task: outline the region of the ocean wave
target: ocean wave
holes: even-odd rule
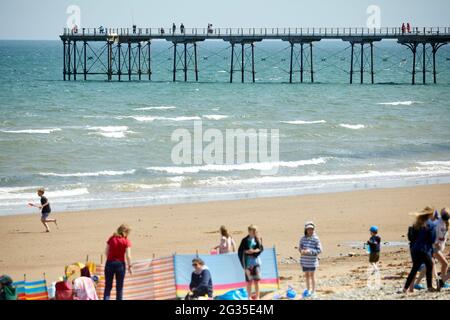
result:
[[[225,165],[205,165],[201,166],[179,167],[148,167],[147,170],[165,172],[172,174],[176,174],[197,173],[203,171],[217,172],[240,171],[254,170],[265,171],[271,170],[275,168],[282,167],[293,168],[310,165],[316,165],[323,164],[327,162],[327,158],[315,158],[310,160],[290,161],[268,162],[253,163],[249,163]]]
[[[105,126],[101,127],[89,127],[86,129],[96,131],[98,131],[92,134],[97,134],[105,137],[112,138],[123,138],[125,137],[127,133],[131,133],[131,131],[128,131],[128,127],[126,126]]]
[[[347,124],[341,124],[338,126],[345,128],[353,130],[357,130],[364,129],[365,127],[365,125],[359,124],[355,125]]]
[[[136,111],[140,111],[157,110],[165,110],[176,109],[176,107],[174,106],[160,106],[156,107],[144,107],[132,109]]]
[[[112,176],[129,175],[133,174],[137,171],[133,169],[132,170],[120,171],[114,171],[110,170],[94,172],[76,173],[57,173],[49,172],[47,173],[43,172],[39,173],[39,175],[44,176],[65,177],[86,177],[107,176]]]
[[[143,190],[161,189],[166,188],[177,188],[181,187],[181,183],[176,183],[156,184],[152,184],[132,183],[127,183],[123,184],[117,185],[113,188],[117,191],[122,192],[131,192]]]
[[[393,102],[378,103],[379,105],[383,105],[400,106],[410,106],[414,104],[418,104],[421,102],[415,101],[397,101]]]
[[[52,128],[48,129],[33,129],[15,130],[0,130],[1,132],[8,133],[28,134],[48,134],[63,130],[60,128]]]
[[[152,122],[156,120],[169,121],[177,121],[175,122],[182,121],[186,121],[201,120],[201,118],[197,116],[189,116],[169,117],[149,116],[118,116],[120,117],[116,117],[116,119],[120,119],[129,118],[133,119],[139,122]]]
[[[283,123],[296,125],[311,124],[322,124],[327,122],[325,120],[309,121],[297,120],[293,120],[295,121],[280,121]]]
[[[299,176],[266,176],[244,179],[234,179],[226,177],[214,177],[197,181],[194,185],[223,186],[252,185],[271,184],[300,183],[311,183],[318,182],[325,183],[327,182],[332,183],[347,182],[355,183],[365,181],[368,179],[405,178],[424,177],[430,177],[440,175],[450,175],[450,169],[448,170],[425,170],[409,171],[405,170],[401,171],[385,171],[387,172],[373,171],[364,173],[328,175],[326,174],[315,174]]]
[[[220,120],[228,118],[230,116],[224,115],[203,115],[202,117],[209,120]]]
[[[56,198],[71,197],[80,195],[89,194],[88,188],[77,188],[75,189],[71,189],[57,190],[53,191],[48,189],[46,193],[50,198]],[[37,198],[36,192],[31,193],[29,192],[24,193],[22,192],[0,192],[0,200],[19,200],[17,199],[25,200],[31,200]]]

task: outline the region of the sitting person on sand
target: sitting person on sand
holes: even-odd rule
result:
[[[221,237],[219,245],[218,245],[212,249],[217,250],[218,250],[219,254],[226,254],[232,252],[236,252],[236,244],[234,240],[229,233],[227,228],[224,226],[220,226],[220,231]]]
[[[201,297],[205,297],[212,298],[213,296],[213,286],[211,274],[208,268],[205,264],[203,260],[199,258],[196,258],[192,260],[193,273],[192,271],[190,286],[189,285],[190,291],[186,298],[187,300],[192,299],[197,299]]]
[[[378,272],[378,264],[380,257],[381,238],[378,234],[378,227],[376,226],[372,226],[369,231],[371,236],[370,238],[367,242],[368,247],[370,251],[369,256],[369,262],[372,266],[373,268],[373,272]]]
[[[41,221],[45,228],[46,228],[46,232],[50,232],[50,229],[48,224],[49,222],[53,222],[57,227],[57,220],[55,219],[49,219],[49,216],[51,212],[51,208],[48,199],[44,196],[45,190],[44,188],[41,188],[37,190],[37,194],[40,198],[40,205],[32,204],[34,203],[29,203],[29,205],[40,209],[41,211]]]
[[[322,246],[320,240],[315,232],[315,224],[312,222],[306,222],[304,230],[304,236],[300,240],[299,247],[299,251],[301,255],[300,263],[306,279],[306,286],[307,288],[304,293],[304,297],[312,297],[315,293],[315,272],[319,264],[319,256],[322,252]]]
[[[247,283],[247,292],[249,297],[251,297],[253,283],[255,290],[255,300],[259,300],[260,294],[259,282],[261,279],[261,261],[259,257],[263,250],[262,239],[259,237],[257,227],[254,225],[250,225],[248,228],[248,236],[243,239],[240,244],[238,251],[238,256],[240,260],[241,264],[244,269]]]
[[[409,230],[408,236],[411,243],[411,253],[413,265],[406,281],[403,291],[406,294],[408,290],[412,291],[411,285],[415,279],[416,275],[422,264],[425,264],[426,270],[426,279],[428,291],[434,291],[432,284],[433,263],[432,259],[433,249],[433,245],[436,240],[436,234],[435,227],[431,221],[429,221],[434,213],[434,209],[428,207],[420,212],[413,214],[416,216],[416,220],[412,227]]]

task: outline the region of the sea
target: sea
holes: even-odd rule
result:
[[[172,83],[173,48],[171,43],[156,40],[152,44],[152,80],[137,81],[136,75],[130,83],[124,75],[122,81],[107,82],[105,74],[89,76],[87,81],[63,81],[63,44],[56,41],[0,41],[0,215],[36,213],[36,209],[26,206],[30,202],[37,202],[36,189],[44,186],[54,212],[106,208],[269,197],[446,183],[450,183],[450,46],[444,46],[437,53],[438,84],[432,84],[432,59],[426,55],[427,85],[411,85],[412,55],[408,48],[387,40],[375,44],[375,85],[368,84],[370,73],[364,72],[366,84],[359,84],[359,68],[355,72],[353,85],[349,85],[350,51],[348,43],[340,41],[322,41],[314,45],[314,83],[299,83],[299,66],[295,64],[294,83],[289,83],[289,45],[280,41],[264,41],[255,45],[255,83],[251,83],[251,66],[246,62],[246,83],[241,83],[239,70],[234,75],[234,83],[229,83],[231,51],[228,42],[208,41],[198,44],[199,82],[195,82],[192,63],[189,67],[188,82],[184,83],[181,69],[177,74],[178,82]],[[179,164],[174,162],[172,153],[177,142],[171,138],[177,129],[193,133],[195,123],[201,122],[204,129],[210,128],[224,132],[228,129],[279,130],[279,154],[275,161],[268,162]],[[261,168],[276,166],[278,172],[268,175],[262,173]],[[417,82],[422,82],[421,66],[418,66]],[[88,59],[91,63],[97,57],[89,50]],[[310,75],[306,69],[304,79],[309,82]]]

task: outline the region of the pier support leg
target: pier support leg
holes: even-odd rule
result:
[[[300,80],[302,84],[304,80],[304,45],[305,44],[301,43],[301,50],[300,54],[301,58],[300,67]]]
[[[415,85],[416,71],[416,57],[417,45],[415,42],[412,47],[413,57],[413,62],[412,79],[412,85]]]
[[[291,45],[290,56],[290,70],[289,75],[290,73],[289,82],[292,83],[293,71],[293,59],[294,47],[294,43],[291,42],[290,45]]]
[[[360,83],[363,84],[364,82],[364,43],[361,43],[361,47],[360,70]]]
[[[255,73],[254,56],[254,43],[251,43],[251,47],[252,63],[252,82],[255,83]]]
[[[74,41],[73,46],[74,55],[73,60],[73,65],[74,63],[73,71],[74,79],[76,82],[77,68],[77,50],[76,41]]]
[[[234,82],[233,81],[234,62],[234,55],[235,43],[231,43],[231,59],[230,76],[230,83]]]
[[[108,69],[107,73],[108,77],[108,81],[111,81],[112,79],[112,44],[109,40],[107,43],[107,57]]]
[[[311,77],[311,83],[314,83],[314,75],[313,54],[313,44],[311,41],[310,46],[310,61]]]
[[[423,73],[423,84],[426,84],[426,43],[423,43],[423,55],[422,53],[423,57],[422,65]]]
[[[85,40],[83,43],[83,47],[84,63],[83,69],[84,79],[86,82],[87,78],[87,44]]]
[[[142,72],[141,65],[141,44],[139,41],[138,46],[138,78],[140,82],[141,80],[141,76]]]
[[[373,42],[370,43],[371,53],[371,83],[374,84],[374,47]]]
[[[148,44],[148,56],[147,58],[148,62],[147,60],[148,66],[148,79],[150,82],[152,73],[151,66],[151,41],[148,41],[147,46]]]
[[[184,43],[184,69],[183,67],[184,73],[184,81],[187,82],[187,70],[188,72],[187,67],[187,43]]]
[[[122,67],[121,57],[122,53],[121,44],[119,41],[118,46],[118,81],[121,81]]]
[[[71,42],[69,39],[68,44],[68,51],[67,49],[68,57],[68,79],[70,82],[71,78]]]
[[[131,59],[131,42],[128,42],[128,80],[131,81],[132,70]]]
[[[245,75],[244,76],[245,68],[245,46],[243,42],[241,45],[241,82],[244,83],[244,79]]]
[[[437,82],[437,78],[436,61],[436,54],[437,50],[436,48],[436,44],[432,45],[433,64],[433,81],[435,85]]]
[[[350,75],[350,84],[353,84],[353,78],[354,62],[354,43],[351,43],[351,58]]]
[[[176,68],[177,60],[176,62],[177,58],[177,43],[174,43],[174,47],[173,64],[173,82],[177,81],[176,80]]]
[[[194,64],[195,76],[196,82],[198,82],[198,67],[197,50],[197,46],[195,41],[194,44],[194,62],[195,66]]]
[[[63,40],[63,80],[66,81],[66,42],[67,41]]]

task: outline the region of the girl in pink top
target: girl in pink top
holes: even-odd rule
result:
[[[220,229],[221,236],[220,243],[218,246],[214,247],[215,250],[218,250],[219,254],[226,254],[232,252],[236,252],[236,244],[234,240],[230,235],[227,228],[225,226],[221,226]]]

